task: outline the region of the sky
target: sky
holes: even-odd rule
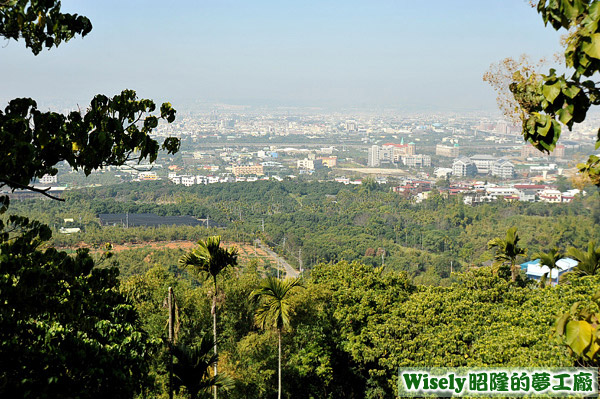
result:
[[[35,56],[21,42],[3,41],[0,51],[0,100],[28,96],[44,102],[63,101],[85,105],[97,93],[113,95],[126,88],[136,90],[140,96],[180,104],[199,102],[250,105],[343,108],[402,108],[417,111],[490,111],[495,109],[495,93],[481,78],[492,62],[526,53],[534,57],[550,57],[560,50],[559,33],[544,25],[541,18],[526,0],[431,0],[427,1],[385,0],[290,0],[286,1],[184,0],[173,2],[150,0],[63,0],[63,11],[85,15],[92,21],[93,31],[84,38],[78,38]]]

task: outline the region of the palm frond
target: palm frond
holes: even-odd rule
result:
[[[173,369],[174,381],[178,390],[181,386],[185,386],[192,397],[197,397],[198,393],[203,392],[207,392],[214,386],[226,387],[230,385],[230,380],[224,375],[211,376],[210,372],[211,368],[218,360],[218,356],[214,354],[213,349],[214,341],[209,334],[205,334],[197,344],[190,346],[182,344],[173,346],[171,350],[177,361],[173,365]]]
[[[567,255],[574,259],[578,261],[578,264],[574,271],[580,275],[597,275],[600,271],[600,247],[596,249],[596,245],[595,241],[590,241],[588,245],[588,250],[585,252],[579,249],[572,247],[567,250]]]
[[[258,326],[264,329],[269,328],[275,328],[281,331],[290,327],[290,314],[291,312],[289,300],[289,293],[296,287],[302,287],[301,279],[296,278],[292,279],[280,280],[274,277],[268,277],[263,280],[258,288],[252,291],[250,295],[251,300],[255,303],[260,303],[255,315],[255,321]]]
[[[220,246],[221,240],[221,236],[212,236],[204,240],[199,240],[196,247],[179,259],[179,265],[184,268],[193,270],[196,274],[205,274],[206,279],[210,277],[214,278],[220,274],[227,267],[237,265],[237,248],[233,248],[227,249]]]

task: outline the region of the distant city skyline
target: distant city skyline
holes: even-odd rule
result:
[[[90,34],[33,57],[22,42],[6,41],[0,50],[0,72],[5,77],[0,84],[1,109],[11,97],[32,97],[43,105],[57,101],[83,106],[97,93],[113,95],[126,88],[134,89],[141,96],[182,105],[216,102],[262,106],[289,106],[339,108],[395,108],[413,111],[495,111],[495,93],[481,79],[490,64],[506,57],[528,53],[534,58],[545,57],[549,59],[560,50],[558,33],[543,24],[540,16],[523,0],[409,2],[405,1],[320,1],[286,2],[264,1],[245,2],[234,0],[166,3],[153,0],[116,1],[64,0],[63,11],[87,15],[95,26]]]

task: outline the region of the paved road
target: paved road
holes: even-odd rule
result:
[[[295,278],[299,276],[299,272],[295,269],[280,256],[268,247],[262,243],[262,241],[256,238],[255,242],[258,246],[274,258],[277,259],[279,264],[283,265],[286,273],[286,277]]]

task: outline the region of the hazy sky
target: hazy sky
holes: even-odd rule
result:
[[[94,28],[90,34],[34,57],[21,42],[4,42],[0,52],[0,99],[28,96],[44,100],[56,98],[86,104],[96,92],[112,95],[125,88],[136,89],[141,96],[177,103],[192,100],[252,104],[320,106],[371,106],[408,107],[414,110],[489,110],[495,108],[495,94],[482,80],[482,75],[492,62],[524,53],[548,57],[559,50],[559,34],[549,27],[545,28],[540,16],[523,0],[432,0],[428,1],[330,0],[273,1],[203,0],[188,1],[122,0],[63,0],[63,10],[85,15],[91,19]]]

